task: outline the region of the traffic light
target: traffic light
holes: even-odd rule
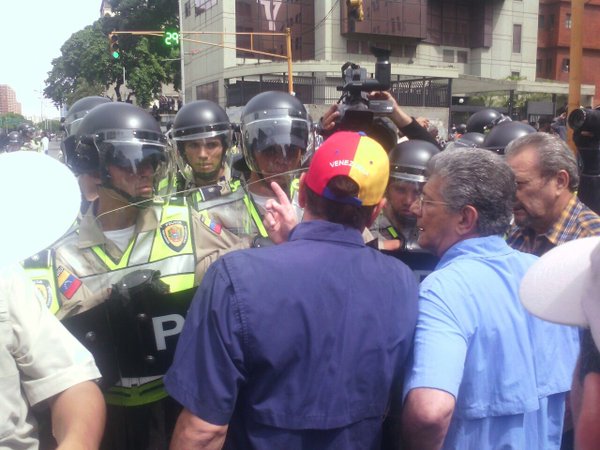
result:
[[[363,21],[364,17],[363,0],[345,0],[348,8],[348,18],[357,21]]]
[[[111,55],[114,59],[118,59],[120,56],[120,48],[118,40],[118,35],[111,33],[109,35],[109,48]]]
[[[167,46],[175,46],[179,45],[179,34],[177,30],[165,30],[164,32],[164,36],[163,40]]]

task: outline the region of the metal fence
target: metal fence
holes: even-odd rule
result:
[[[429,77],[413,78],[398,78],[391,82],[390,91],[400,105],[407,106],[440,107],[450,107],[451,101],[451,80],[446,78],[433,78]],[[243,106],[256,94],[269,90],[275,90],[288,91],[287,74],[270,74],[236,79],[225,79],[226,101],[226,107]],[[297,97],[305,104],[332,104],[337,102],[341,94],[338,88],[342,83],[342,79],[320,76],[317,72],[309,76],[294,76],[294,90]]]

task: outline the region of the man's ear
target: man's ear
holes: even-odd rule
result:
[[[559,170],[555,176],[556,178],[557,187],[561,192],[565,189],[569,189],[570,177],[567,171],[565,170]]]
[[[478,211],[474,207],[470,205],[466,205],[459,211],[460,216],[459,220],[456,226],[456,230],[459,235],[464,237],[469,235],[478,234]]]
[[[306,188],[304,180],[307,172],[303,172],[305,173],[302,173],[299,180],[298,201],[299,206],[303,209],[306,207],[306,194],[305,190]]]
[[[381,211],[385,206],[387,202],[387,200],[384,196],[380,201],[374,208],[368,221],[366,225],[366,228],[370,228],[373,224],[377,218]]]

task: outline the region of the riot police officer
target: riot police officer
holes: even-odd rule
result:
[[[30,124],[24,123],[19,125],[18,129],[21,135],[21,140],[22,144],[20,149],[27,151],[34,151],[41,152],[42,148],[41,144],[35,139],[35,127]]]
[[[511,121],[510,117],[506,116],[491,108],[486,108],[476,112],[469,117],[466,124],[466,131],[469,132],[485,133],[490,131],[495,126],[503,122]]]
[[[98,195],[97,191],[100,180],[97,170],[98,164],[94,157],[96,155],[90,154],[88,158],[76,157],[75,152],[78,136],[79,138],[78,130],[83,118],[95,107],[99,105],[112,102],[108,98],[99,96],[88,96],[78,100],[70,107],[63,123],[63,128],[67,136],[62,140],[59,159],[62,155],[62,159],[77,177],[82,195],[81,212],[85,212],[90,203],[94,201]]]
[[[520,122],[515,122],[511,121],[497,125],[487,134],[481,147],[495,152],[501,155],[504,155],[504,150],[510,142],[520,137],[536,132],[535,128],[527,124]]]
[[[371,231],[378,238],[380,251],[388,252],[402,260],[412,269],[416,276],[420,280],[434,269],[438,258],[424,250],[417,244],[418,232],[416,225],[416,218],[410,210],[410,206],[417,200],[426,181],[426,168],[428,160],[440,151],[438,147],[428,141],[414,140],[410,140],[399,143],[389,154],[390,164],[390,177],[386,193],[387,203]]]
[[[157,203],[154,196],[156,182],[164,176],[166,140],[154,118],[142,109],[127,103],[107,103],[93,108],[81,122],[74,158],[95,165],[101,181],[97,199],[81,220],[78,229],[69,233],[56,244],[52,267],[57,290],[58,318],[94,352],[104,377],[119,379],[106,393],[109,410],[105,444],[107,448],[139,449],[154,446],[165,447],[173,423],[164,420],[166,395],[162,387],[162,375],[167,367],[191,297],[209,264],[228,249],[247,246],[214,222],[205,222],[184,202]],[[153,417],[156,410],[163,418]]]
[[[257,230],[263,238],[268,238],[267,233],[262,223],[262,218],[267,200],[276,196],[271,188],[271,182],[277,182],[292,200],[298,187],[298,175],[303,166],[308,160],[313,151],[314,133],[310,117],[301,101],[288,93],[277,91],[268,91],[259,94],[252,98],[243,109],[241,117],[241,146],[246,170],[245,179],[248,195],[245,201],[247,209]],[[244,169],[243,165],[239,163],[238,168]],[[298,206],[297,211],[300,217],[301,212]]]

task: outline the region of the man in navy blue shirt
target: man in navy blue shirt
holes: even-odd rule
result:
[[[417,311],[417,286],[411,271],[399,261],[364,245],[361,233],[379,214],[389,173],[387,154],[377,142],[361,133],[341,132],[333,135],[319,148],[308,171],[300,180],[299,203],[305,210],[303,222],[292,229],[287,242],[274,247],[245,250],[226,255],[211,266],[196,295],[180,338],[174,362],[165,379],[168,392],[184,406],[171,443],[171,449],[212,448],[265,449],[379,449],[383,419],[391,409],[399,409],[402,374],[412,343]]]

